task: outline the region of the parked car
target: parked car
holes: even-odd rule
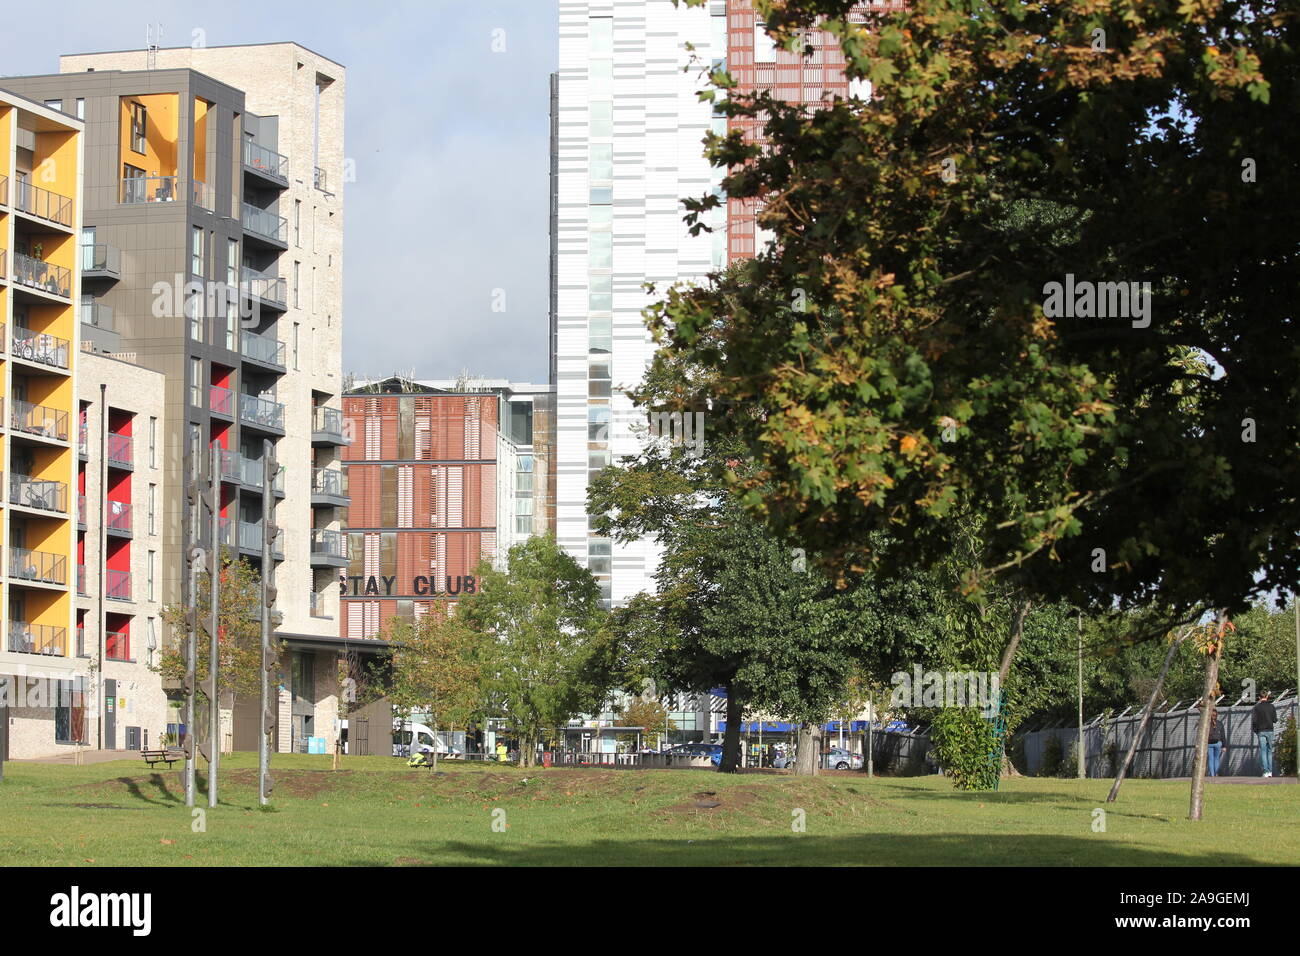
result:
[[[701,743],[689,743],[676,746],[666,752],[671,757],[691,758],[708,757],[714,766],[719,766],[723,749],[721,744]]]
[[[833,747],[823,753],[823,767],[827,769],[846,770],[858,770],[862,769],[864,762],[863,756],[838,747]]]

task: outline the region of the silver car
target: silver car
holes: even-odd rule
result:
[[[833,747],[823,753],[823,768],[841,770],[861,770],[864,764],[863,756],[838,747]]]

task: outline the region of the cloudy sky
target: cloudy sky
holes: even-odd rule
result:
[[[348,68],[346,154],[356,162],[356,179],[346,191],[344,371],[372,377],[400,372],[422,378],[453,378],[463,367],[478,375],[539,382],[547,381],[549,107],[548,78],[557,63],[556,0],[326,0],[138,2],[134,0],[47,0],[40,5],[42,27],[0,31],[0,76],[57,72],[59,54],[144,48],[147,24],[162,23],[164,46],[189,45],[194,29],[203,29],[207,46],[293,40]],[[493,294],[504,289],[504,312],[493,311]]]

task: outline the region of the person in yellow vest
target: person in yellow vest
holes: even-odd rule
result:
[[[499,762],[507,762],[507,748],[503,742],[498,742],[496,746],[496,754]]]

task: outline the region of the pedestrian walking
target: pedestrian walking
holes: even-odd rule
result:
[[[1276,710],[1270,699],[1270,693],[1266,691],[1260,695],[1260,699],[1252,710],[1252,732],[1256,738],[1259,760],[1263,777],[1268,778],[1273,776],[1273,758],[1276,718]]]
[[[1210,722],[1208,744],[1208,776],[1218,776],[1221,756],[1226,747],[1225,740],[1217,709],[1211,704],[1210,711]]]

